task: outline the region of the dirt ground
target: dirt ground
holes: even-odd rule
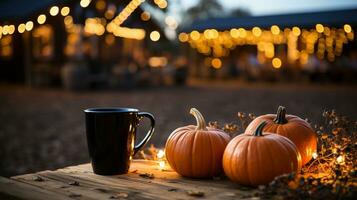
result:
[[[231,122],[237,121],[236,115],[238,111],[253,113],[257,115],[275,112],[278,105],[285,105],[289,112],[309,119],[313,122],[322,122],[321,114],[324,109],[336,109],[338,112],[357,120],[357,86],[310,85],[254,84],[220,83],[221,84],[199,83],[192,86],[179,87],[108,91],[72,92],[56,89],[32,89],[21,86],[0,85],[0,176],[9,176],[49,169],[54,169],[70,165],[89,162],[85,137],[83,109],[90,107],[105,107],[109,106],[126,107],[133,107],[150,112],[155,116],[157,121],[156,132],[150,142],[161,148],[171,131],[180,126],[196,122],[188,113],[190,107],[196,107],[202,112],[208,121]],[[148,123],[146,121],[137,135],[143,135]]]

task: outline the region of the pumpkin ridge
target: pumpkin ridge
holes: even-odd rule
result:
[[[181,138],[182,138],[183,135],[186,135],[184,134],[178,134],[178,138],[173,141],[174,142],[172,147],[171,148],[172,152],[173,150],[174,152],[177,147],[177,143],[179,143]],[[176,170],[177,170],[176,159],[174,155],[176,154],[170,154],[172,157],[172,164],[175,165],[171,167],[174,168]]]
[[[235,169],[234,164],[235,166],[235,158],[239,157],[235,155],[236,150],[238,145],[242,142],[244,142],[244,138],[240,138],[238,135],[237,140],[238,140],[235,145],[233,149],[232,147],[233,150],[230,155],[229,159],[229,163],[228,164],[230,172],[233,177],[236,177],[237,175],[233,169]]]
[[[212,158],[214,158],[213,156],[215,156],[216,151],[213,150],[215,150],[212,144],[212,140],[211,135],[210,133],[206,134],[208,135],[210,145],[209,145],[211,153],[208,155],[213,155],[211,156],[209,156],[210,163],[209,166],[213,166],[212,165],[215,167],[210,167],[209,170],[209,174],[213,174],[214,170],[216,167],[215,165],[217,164],[212,161],[216,160]]]
[[[191,174],[194,169],[194,164],[193,157],[194,147],[196,139],[196,137],[197,133],[195,132],[194,134],[192,143],[191,147],[191,151],[190,158],[191,156],[190,160],[191,159],[190,165],[191,171],[190,169]],[[191,175],[192,177],[192,174]]]
[[[255,137],[250,137],[252,138],[249,138],[247,142],[248,144],[247,143],[247,148],[245,150],[245,168],[247,172],[247,178],[249,183],[251,184],[253,183],[251,178],[250,169],[248,166],[248,162],[251,160],[249,158],[251,150],[250,152],[250,145],[252,140],[255,140]]]
[[[275,142],[275,140],[274,139],[270,139],[271,138],[269,137],[266,138],[270,138],[268,140],[264,141],[268,143],[268,145],[263,145],[266,147],[265,150],[270,153],[268,153],[268,154],[272,163],[272,166],[276,166],[276,162],[273,155],[275,154],[271,151],[271,148],[267,148],[268,147],[275,146],[271,144]],[[273,168],[272,169],[271,173],[268,174],[272,175],[270,174],[276,174],[275,172],[276,168],[275,167]]]

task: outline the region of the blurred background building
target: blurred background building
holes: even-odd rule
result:
[[[1,81],[24,84],[32,86],[62,86],[69,89],[108,88],[162,85],[184,84],[188,78],[211,79],[241,79],[251,81],[282,81],[286,80],[309,81],[355,82],[357,67],[356,42],[354,32],[357,22],[357,9],[351,9],[258,16],[251,16],[250,11],[241,8],[225,11],[217,0],[199,1],[195,6],[183,11],[181,3],[173,0],[173,9],[168,13],[168,2],[164,0],[147,1],[141,0],[125,0],[121,1],[107,0],[48,0],[31,2],[23,0],[1,0],[0,5],[0,49]]]

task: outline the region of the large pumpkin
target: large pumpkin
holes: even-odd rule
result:
[[[286,137],[290,139],[297,147],[301,155],[302,159],[302,165],[304,165],[311,160],[313,153],[317,151],[317,137],[314,131],[308,122],[296,116],[292,115],[286,115],[286,110],[284,106],[279,106],[276,116],[275,114],[268,114],[260,116],[255,119],[250,123],[246,129],[245,134],[251,134],[257,127],[262,121],[266,121],[267,125],[264,127],[264,131],[278,134]]]
[[[256,186],[268,184],[277,176],[282,174],[300,170],[301,166],[301,157],[295,145],[287,138],[279,135],[265,132],[263,134],[263,129],[267,122],[262,122],[251,135],[243,134],[236,137],[230,141],[225,150],[223,158],[223,167],[224,171],[229,178],[234,181],[244,185]]]
[[[172,132],[167,140],[165,148],[166,158],[171,167],[178,173],[183,176],[195,178],[213,177],[222,173],[222,158],[224,150],[230,139],[228,134],[220,130],[211,127],[207,127],[204,119],[201,113],[197,109],[193,108],[189,111],[196,119],[198,126],[190,125],[178,128]]]

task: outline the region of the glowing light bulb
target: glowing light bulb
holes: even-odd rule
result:
[[[347,34],[348,33],[352,32],[352,28],[349,24],[345,24],[344,26],[344,30]]]
[[[166,165],[165,161],[159,161],[159,169],[164,170],[165,169]]]
[[[313,152],[312,155],[313,159],[316,159],[318,156],[319,155],[315,152]]]
[[[37,21],[39,24],[44,24],[46,21],[46,15],[42,14],[38,16]]]
[[[318,33],[323,33],[324,31],[324,26],[321,24],[316,24],[315,28]]]
[[[81,0],[80,2],[80,6],[84,8],[88,7],[91,2],[91,0]]]
[[[193,30],[190,34],[191,39],[194,40],[198,40],[200,37],[200,33],[199,32],[194,30],[194,32]]]
[[[23,33],[26,29],[26,25],[22,23],[22,25],[21,23],[18,27],[18,31],[19,33]]]
[[[150,34],[150,39],[155,42],[159,40],[160,38],[160,33],[157,31],[152,31]]]
[[[220,59],[219,58],[216,58],[212,59],[211,63],[212,67],[216,69],[220,69],[222,65],[222,63]]]
[[[253,35],[257,37],[259,37],[260,36],[262,32],[260,28],[258,27],[254,27],[252,30]]]
[[[336,160],[338,162],[336,163],[340,163],[339,164],[344,162],[344,157],[345,156],[342,155],[338,156]]]
[[[280,59],[278,58],[274,58],[273,60],[272,58],[272,63],[273,67],[277,69],[281,68],[282,63]]]
[[[50,15],[52,16],[56,16],[59,12],[59,7],[58,6],[54,6],[50,8]]]
[[[32,21],[28,21],[25,25],[25,29],[28,31],[31,31],[32,30],[34,25]]]
[[[294,27],[293,26],[292,31],[295,36],[298,36],[302,33],[301,32],[300,28],[296,27]]]
[[[272,34],[277,35],[280,33],[280,29],[277,25],[273,25],[272,27],[271,25],[271,30]]]
[[[63,16],[67,16],[70,12],[70,8],[66,6],[67,7],[63,7],[61,10],[61,15]]]
[[[157,158],[160,159],[164,157],[165,153],[163,150],[159,150],[157,154]]]
[[[184,42],[188,41],[188,35],[185,33],[180,33],[178,36],[178,38],[180,42]]]

